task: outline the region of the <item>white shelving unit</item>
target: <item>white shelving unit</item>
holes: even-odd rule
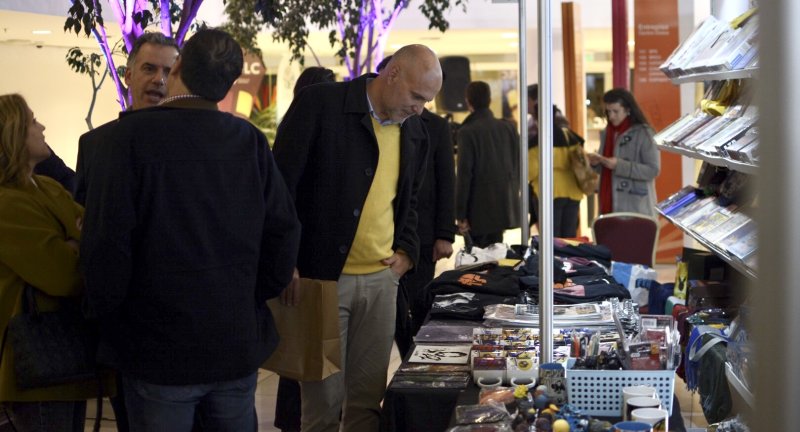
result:
[[[753,164],[745,163],[719,156],[702,153],[690,149],[658,143],[658,147],[662,150],[697,160],[701,160],[710,164],[751,175],[758,175],[759,167]],[[666,215],[659,210],[660,214],[710,251],[718,256],[730,265],[730,267],[754,281],[758,279],[757,271],[751,268],[736,256],[721,248],[671,217]],[[758,78],[758,67],[739,70],[690,74],[669,79],[675,84],[694,83],[727,80],[750,79]],[[754,407],[755,399],[752,392],[734,373],[730,363],[726,362],[725,367],[726,376],[730,387],[740,395],[742,400],[752,409]]]

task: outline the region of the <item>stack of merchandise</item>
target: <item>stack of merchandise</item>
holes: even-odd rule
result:
[[[660,69],[670,78],[678,78],[683,76],[714,72],[732,71],[757,67],[758,63],[758,17],[754,8],[727,23],[719,20],[712,16],[703,21],[687,39],[660,65]]]

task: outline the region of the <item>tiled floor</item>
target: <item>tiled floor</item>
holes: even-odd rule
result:
[[[256,394],[256,405],[259,421],[259,432],[267,432],[280,431],[273,426],[275,403],[278,381],[278,376],[269,371],[259,370],[258,383]],[[682,415],[687,428],[699,428],[707,425],[699,403],[699,395],[688,392],[685,385],[681,379],[676,377],[675,392],[679,400],[682,410]],[[117,431],[112,419],[114,414],[106,400],[103,415],[104,419],[102,425],[101,431],[110,432]],[[657,265],[658,281],[667,282],[674,280],[674,265]],[[395,346],[393,350],[389,376],[397,369],[401,360]],[[505,240],[509,244],[519,244],[519,230],[506,232]],[[94,417],[94,404],[90,401],[89,405],[86,432],[91,431],[92,424]],[[437,265],[437,272],[453,267],[453,257],[449,260],[442,260]],[[453,247],[457,250],[463,246],[460,236]]]

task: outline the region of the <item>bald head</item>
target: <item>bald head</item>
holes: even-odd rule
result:
[[[373,108],[381,119],[399,122],[412,115],[417,115],[421,113],[425,103],[433,99],[440,89],[442,82],[442,73],[440,64],[434,52],[429,48],[423,45],[416,44],[406,46],[395,52],[391,59],[379,75],[369,84],[368,91]]]

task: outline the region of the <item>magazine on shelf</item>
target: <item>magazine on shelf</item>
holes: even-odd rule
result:
[[[416,345],[408,361],[411,363],[450,364],[467,364],[471,348],[471,344],[445,344],[437,345],[427,344],[425,345]]]
[[[708,215],[719,207],[715,201],[715,197],[707,197],[697,202],[700,204],[689,209],[676,218],[680,224],[686,227],[692,226],[697,220]]]
[[[736,212],[726,221],[713,229],[709,230],[704,236],[708,241],[715,245],[719,246],[718,242],[722,238],[728,235],[732,232],[737,229],[750,220],[750,217],[741,212]]]
[[[668,136],[664,139],[671,145],[683,147],[683,142],[696,131],[712,121],[715,117],[701,111],[698,111],[690,120],[683,124]]]
[[[693,121],[694,117],[692,114],[687,114],[679,118],[669,125],[654,135],[654,139],[658,144],[667,145],[671,145],[671,139],[676,132],[684,128]]]
[[[745,134],[748,129],[754,125],[757,120],[757,116],[750,116],[746,117],[742,117],[734,120],[725,128],[697,147],[697,151],[711,155],[722,155],[719,148],[720,147],[737,138]]]
[[[695,150],[697,146],[705,142],[733,122],[734,119],[729,117],[716,117],[690,135],[685,140],[681,142],[681,146],[690,149]]]
[[[751,220],[734,231],[729,235],[723,238],[720,242],[722,247],[723,247],[734,256],[742,260],[757,249],[757,231],[755,222]]]
[[[736,205],[732,205],[728,207],[720,207],[710,214],[708,217],[702,218],[697,221],[691,226],[689,228],[699,235],[705,237],[705,233],[714,228],[722,224],[731,218],[736,207]]]

